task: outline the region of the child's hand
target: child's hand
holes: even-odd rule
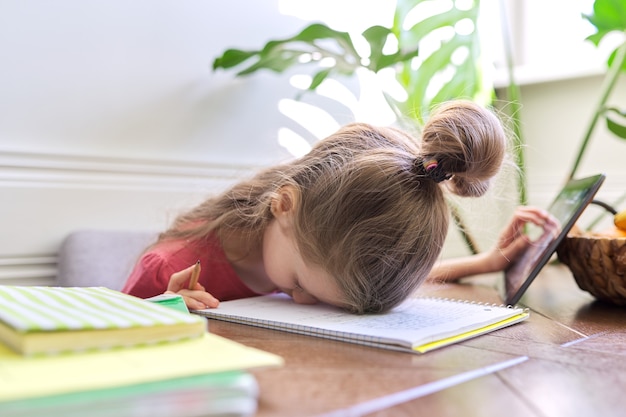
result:
[[[525,225],[534,224],[543,230],[542,236],[538,238],[537,242],[546,239],[551,235],[556,236],[560,228],[557,220],[544,210],[532,207],[521,206],[517,208],[512,219],[500,235],[497,245],[491,250],[474,255],[460,258],[445,259],[433,267],[428,277],[431,282],[452,282],[468,276],[499,272],[509,267],[511,263],[519,258],[533,241],[525,233]]]
[[[217,308],[220,301],[204,290],[206,289],[200,284],[196,283],[193,289],[188,288],[189,283],[195,264],[183,270],[175,273],[170,278],[167,290],[165,293],[177,294],[182,295],[187,307],[191,310],[199,310],[209,308]]]
[[[541,228],[543,232],[541,236],[538,240],[544,239],[548,235],[556,236],[560,228],[558,221],[546,211],[538,208],[525,206],[521,206],[516,209],[513,217],[500,236],[496,247],[489,251],[487,256],[489,264],[490,271],[499,271],[505,269],[509,264],[517,259],[532,242],[528,236],[524,233],[524,228],[526,224],[531,223]]]

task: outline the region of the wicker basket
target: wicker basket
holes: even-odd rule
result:
[[[598,299],[618,305],[626,306],[626,238],[618,237],[613,238],[599,235],[572,232],[565,238],[557,250],[558,258],[570,268],[579,287],[588,292]]]

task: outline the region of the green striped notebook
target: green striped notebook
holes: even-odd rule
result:
[[[106,349],[174,341],[201,336],[206,332],[207,325],[204,318],[179,311],[116,291],[101,287],[51,287],[29,286],[0,286],[0,341],[19,353],[26,355],[47,354],[98,349]]]

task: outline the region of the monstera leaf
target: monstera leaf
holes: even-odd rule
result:
[[[391,32],[389,28],[374,26],[367,29],[362,35],[370,45],[370,57],[360,56],[354,46],[350,36],[347,32],[338,31],[320,23],[315,23],[308,26],[295,36],[276,40],[270,40],[261,50],[246,51],[235,49],[228,49],[219,57],[214,60],[213,69],[230,69],[243,64],[244,68],[237,72],[237,76],[243,76],[265,69],[280,73],[294,66],[301,65],[318,64],[322,69],[314,75],[309,90],[315,90],[325,78],[331,75],[339,75],[350,76],[359,68],[363,67],[376,72],[417,56],[417,48],[409,51],[398,51],[392,54],[384,54],[382,50]],[[325,61],[332,59],[332,66],[324,67]]]

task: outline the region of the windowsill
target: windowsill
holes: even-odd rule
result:
[[[528,66],[519,66],[514,69],[514,80],[516,84],[521,86],[568,80],[587,77],[603,75],[606,71],[606,62],[599,62],[597,63],[589,63],[582,65],[556,66],[540,66],[536,65]],[[494,78],[494,84],[496,88],[503,88],[507,86],[509,82],[509,78],[506,69],[500,68],[496,70]]]

